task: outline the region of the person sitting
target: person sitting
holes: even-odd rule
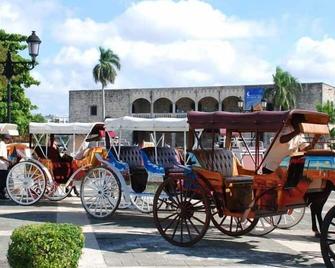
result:
[[[269,174],[275,171],[279,166],[284,157],[291,155],[293,153],[303,149],[307,144],[305,138],[290,126],[285,126],[275,141],[264,161],[262,170],[263,174]]]
[[[55,138],[53,134],[51,134],[50,137],[49,144],[47,150],[47,157],[51,160],[57,162],[61,162],[61,158]]]

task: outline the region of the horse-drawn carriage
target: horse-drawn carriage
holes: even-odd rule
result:
[[[304,207],[308,205],[310,193],[323,192],[328,182],[335,183],[335,154],[330,150],[325,148],[323,138],[329,134],[328,124],[329,118],[326,114],[311,111],[293,110],[294,111],[272,112],[237,113],[217,112],[212,113],[196,112],[188,112],[188,122],[190,127],[189,144],[188,148],[196,157],[200,165],[186,169],[182,178],[168,178],[160,185],[155,195],[153,207],[154,219],[158,230],[163,237],[172,244],[180,246],[191,246],[200,240],[205,234],[211,221],[223,233],[234,236],[246,234],[254,228],[261,217],[271,217],[285,214],[296,208]],[[274,145],[279,139],[281,143],[287,143],[296,136],[304,133],[307,143],[303,151],[292,154],[275,170],[269,174],[261,174],[261,168],[271,150],[279,150]],[[243,141],[242,133],[253,133],[255,137],[255,170],[245,170],[230,150],[230,140],[232,131],[238,133]],[[274,138],[262,160],[258,156],[259,145],[264,133],[274,133]],[[215,141],[221,129],[226,129],[226,140],[225,148],[215,148]],[[200,135],[201,130],[210,133],[212,139],[211,148],[203,148]],[[292,130],[283,136],[282,131],[286,126]],[[196,142],[198,148],[193,148]]]
[[[20,205],[31,205],[35,203],[44,196],[50,200],[56,201],[61,200],[69,194],[75,182],[80,181],[90,167],[101,164],[95,159],[95,154],[99,153],[106,156],[106,151],[101,147],[91,146],[87,148],[87,140],[93,141],[98,140],[101,135],[104,135],[104,123],[30,123],[29,127],[30,135],[30,140],[29,145],[30,151],[29,155],[18,148],[16,148],[17,153],[22,160],[13,166],[8,173],[6,184],[8,195],[14,202]]]
[[[182,176],[183,170],[178,166],[182,165],[182,160],[175,148],[166,146],[164,133],[176,133],[181,132],[184,136],[184,147],[186,147],[186,133],[188,130],[188,125],[185,119],[162,118],[148,119],[130,117],[126,116],[121,118],[109,119],[105,120],[106,133],[118,133],[118,140],[113,142],[112,136],[107,143],[108,156],[105,160],[98,156],[102,166],[91,170],[87,175],[83,181],[82,188],[82,202],[87,212],[94,217],[103,218],[112,215],[115,210],[104,204],[112,202],[117,207],[125,207],[125,204],[133,204],[136,209],[142,212],[147,213],[152,212],[153,197],[156,190],[166,177],[179,175]],[[125,145],[118,141],[124,137],[122,136],[132,131],[144,131],[150,133],[152,147],[142,148],[137,145]],[[99,193],[99,189],[93,186],[93,184],[103,184],[108,183],[114,185],[115,191],[121,193],[115,195],[113,200],[108,196],[104,196],[98,199]]]

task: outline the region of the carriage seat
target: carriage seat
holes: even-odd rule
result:
[[[150,161],[150,160],[146,153],[141,148],[141,155],[143,160],[144,166],[148,173],[151,173],[160,175],[164,176],[165,175],[165,171],[163,166],[157,165]]]
[[[51,147],[41,146],[37,146],[34,150],[39,159],[41,163],[45,165],[53,175],[54,179],[59,182],[63,182],[67,180],[70,176],[72,173],[72,165],[71,161],[67,158],[62,158],[57,148]]]
[[[193,152],[197,159],[201,167],[207,170],[217,172],[221,174],[225,179],[226,184],[231,182],[238,183],[249,182],[253,180],[253,176],[248,176],[241,174],[239,174],[238,169],[238,165],[237,160],[231,151],[221,148],[217,149],[214,149],[214,153],[212,149],[198,149],[193,151]]]
[[[111,164],[119,171],[123,174],[126,175],[129,173],[129,165],[126,163],[122,161],[119,161],[113,150],[110,150],[108,154],[108,162]]]
[[[183,175],[185,170],[182,166],[182,163],[180,158],[179,155],[174,148],[168,147],[157,147],[157,164],[162,167],[164,168],[166,177]],[[155,148],[153,147],[148,147],[142,149],[145,154],[147,155],[150,162],[155,163]]]
[[[131,185],[133,190],[137,193],[140,193],[144,191],[146,187],[148,176],[148,175],[144,166],[143,160],[141,156],[140,148],[137,146],[122,146],[120,149],[119,160],[123,162],[128,164],[130,172]]]
[[[99,166],[100,164],[99,160],[97,159],[95,155],[98,154],[100,154],[103,158],[107,158],[107,150],[101,147],[90,147],[92,148],[87,148],[78,154],[76,155],[74,163],[75,163],[76,168],[79,168],[85,166],[93,166],[91,167]]]

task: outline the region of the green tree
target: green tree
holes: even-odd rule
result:
[[[333,101],[329,101],[329,100],[324,104],[318,104],[316,105],[316,109],[318,112],[322,112],[328,114],[330,118],[330,123],[333,124],[335,123],[335,107]]]
[[[302,86],[296,78],[292,76],[289,72],[285,71],[277,66],[276,68],[276,72],[273,76],[274,88],[268,89],[265,92],[264,97],[272,102],[275,110],[286,110],[294,108],[296,105],[296,98],[298,93],[302,92]]]
[[[120,70],[121,66],[119,57],[111,50],[109,49],[105,49],[101,47],[99,47],[100,53],[100,57],[99,62],[93,69],[93,76],[96,83],[100,82],[102,86],[102,120],[106,119],[105,118],[105,94],[104,90],[108,83],[112,83],[113,84],[117,75],[116,69]]]
[[[15,72],[18,73],[11,79],[12,99],[12,121],[19,126],[20,133],[24,134],[28,132],[28,126],[30,121],[37,120],[41,121],[44,117],[33,115],[32,111],[37,109],[37,106],[32,104],[29,98],[25,94],[24,89],[34,85],[39,85],[39,81],[35,80],[30,74],[30,72],[21,66],[16,66]],[[17,61],[22,61],[26,60],[18,54],[27,48],[26,41],[27,37],[19,34],[9,34],[0,28],[0,61],[5,61],[7,52],[9,49],[12,54],[12,60]],[[3,75],[3,66],[0,64],[0,122],[7,122],[7,81]]]
[[[318,104],[316,105],[316,109],[318,112],[322,112],[328,114],[330,118],[330,124],[335,124],[335,107],[333,101],[329,101],[329,100],[324,104]],[[335,127],[333,127],[330,132],[330,135],[333,137],[335,137]]]

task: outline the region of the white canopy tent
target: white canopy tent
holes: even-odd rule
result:
[[[7,134],[13,136],[18,136],[19,134],[18,130],[18,126],[16,124],[2,123],[0,125],[0,134]]]
[[[77,123],[79,122],[73,123],[35,123],[33,122],[29,124],[29,133],[32,134],[87,134],[91,132],[91,131],[95,126],[100,124],[102,125],[105,123]]]
[[[51,134],[60,135],[64,135],[69,137],[67,141],[65,141],[60,137],[61,142],[68,154],[74,156],[81,150],[85,149],[86,142],[85,141],[89,135],[93,134],[94,130],[104,129],[104,123],[99,122],[93,123],[77,123],[79,122],[71,123],[37,123],[33,122],[29,124],[29,133],[33,136],[36,143],[34,149],[38,146],[42,146],[40,144],[44,136],[46,145],[47,145]]]
[[[152,132],[151,137],[153,143],[155,148],[156,161],[157,163],[157,147],[161,142],[164,146],[164,134],[158,141],[155,134],[158,132],[164,132],[162,133],[171,132],[184,132],[184,154],[186,154],[186,134],[189,130],[189,126],[187,122],[187,118],[152,118],[152,119],[132,117],[130,116],[124,116],[126,117],[114,118],[109,118],[105,120],[106,131],[117,131],[119,135],[119,139],[121,139],[122,131],[126,130],[135,131],[143,131]],[[119,147],[118,156],[120,152],[120,145]]]
[[[164,132],[187,132],[189,129],[187,121],[187,118],[155,118],[151,119],[126,116],[119,118],[109,118],[105,120],[106,131],[117,130],[133,130],[137,131]]]

